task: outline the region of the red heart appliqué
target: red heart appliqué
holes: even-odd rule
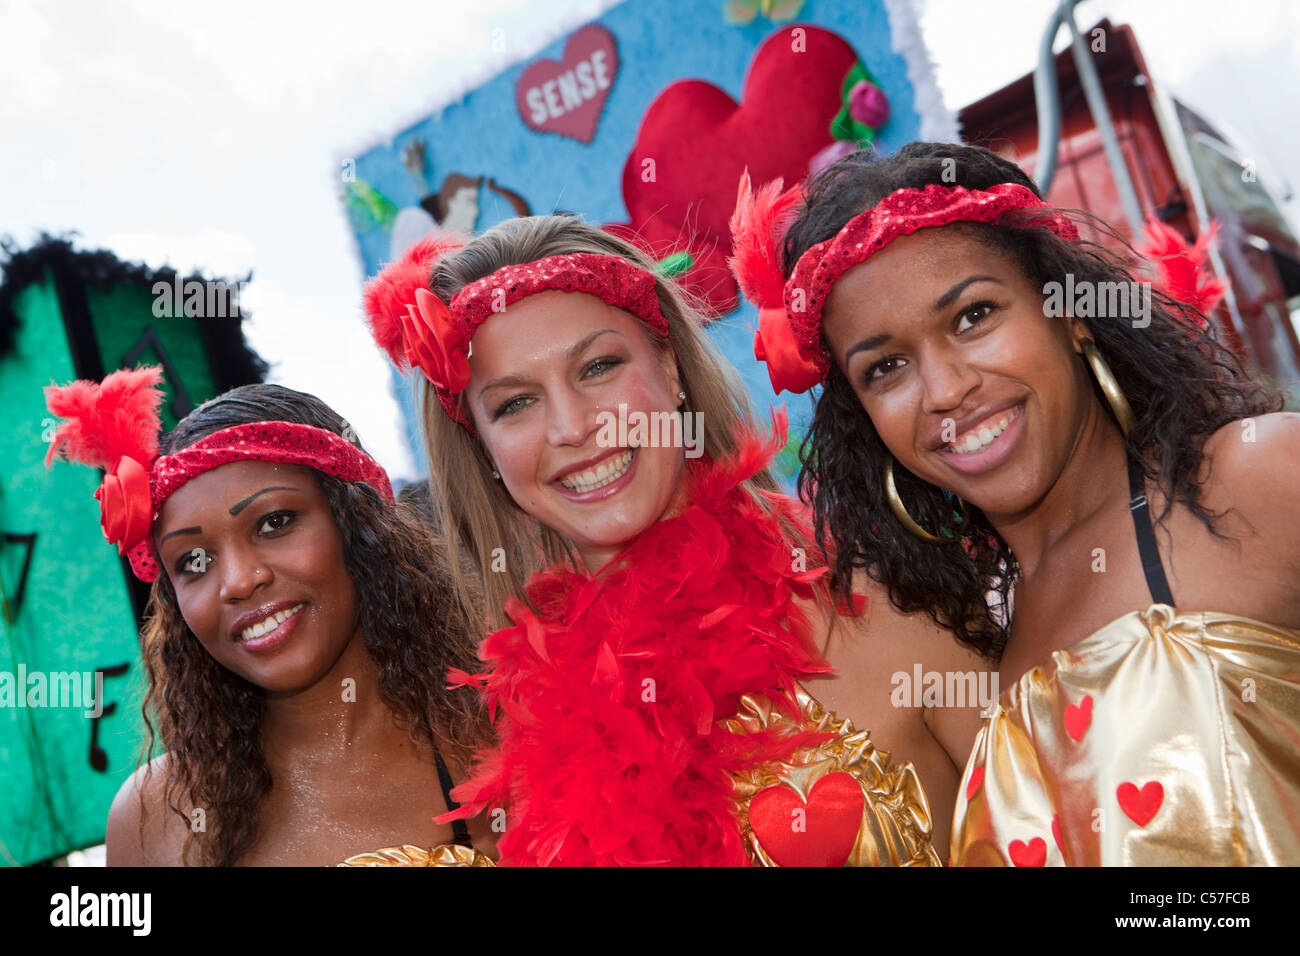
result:
[[[1042,837],[1035,837],[1027,843],[1017,840],[1011,842],[1008,847],[1009,856],[1014,866],[1021,867],[1040,867],[1045,865],[1047,849],[1045,841]]]
[[[567,41],[561,61],[542,59],[531,64],[521,74],[516,86],[517,107],[525,124],[536,131],[556,133],[589,144],[594,137],[598,122],[619,67],[615,37],[602,26],[591,24],[575,32]]]
[[[1121,783],[1117,789],[1117,799],[1122,810],[1137,826],[1144,827],[1155,816],[1163,802],[1163,787],[1158,781],[1151,781],[1140,789],[1134,784],[1130,782]]]
[[[1065,853],[1060,827],[1059,819],[1057,815],[1053,815],[1052,826],[1052,833],[1056,844],[1064,857]]]
[[[1079,705],[1068,705],[1065,710],[1064,717],[1064,725],[1069,736],[1076,742],[1080,741],[1090,725],[1092,712],[1093,700],[1090,695],[1085,695]]]
[[[985,772],[984,767],[976,767],[972,772],[965,791],[968,803],[972,797],[979,789],[984,778]]]
[[[752,798],[749,808],[750,826],[770,858],[780,866],[844,866],[858,837],[865,797],[859,782],[848,773],[836,772],[823,777],[811,788],[806,805],[795,790],[783,784],[774,785],[761,791]]]

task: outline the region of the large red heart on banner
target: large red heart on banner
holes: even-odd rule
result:
[[[731,249],[728,221],[735,207],[738,179],[746,166],[755,185],[781,176],[789,186],[805,177],[813,156],[832,142],[830,126],[842,105],[841,86],[857,58],[851,46],[833,32],[805,24],[782,28],[762,43],[751,62],[739,105],[721,88],[700,80],[682,80],[665,88],[648,108],[623,172],[623,194],[631,222],[610,227],[617,235],[635,233],[643,246],[657,258],[688,246],[696,263],[684,279],[720,313],[732,311],[738,303],[736,286],[725,261]]]
[[[865,796],[859,782],[848,773],[837,772],[825,775],[810,789],[806,805],[795,790],[785,785],[775,785],[762,790],[751,799],[749,810],[750,826],[763,848],[775,863],[781,866],[844,866],[853,849],[860,828]]]
[[[589,144],[593,139],[600,116],[619,66],[615,37],[602,26],[591,24],[577,31],[567,40],[561,62],[542,58],[523,70],[516,87],[517,107],[526,125],[540,132],[552,132]]]

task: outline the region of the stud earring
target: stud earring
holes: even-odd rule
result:
[[[494,479],[496,480],[500,480],[500,474],[497,470],[493,470],[492,474]]]

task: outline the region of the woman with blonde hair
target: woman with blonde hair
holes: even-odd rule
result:
[[[891,688],[900,673],[971,671],[979,660],[924,616],[901,616],[864,580],[865,612],[831,596],[802,508],[779,492],[765,465],[785,439],[785,414],[774,413],[775,436],[762,441],[735,373],[715,354],[687,297],[635,247],[573,217],[545,216],[505,221],[461,248],[447,239],[420,242],[367,288],[367,306],[376,340],[398,364],[419,367],[432,492],[450,546],[465,548],[476,571],[458,582],[465,600],[481,590],[492,632],[479,649],[487,669],[464,680],[484,690],[500,743],[482,752],[470,780],[453,794],[468,805],[445,820],[490,809],[504,864],[655,864],[937,864],[946,850],[946,820],[963,756],[977,726],[976,707],[892,705]]]

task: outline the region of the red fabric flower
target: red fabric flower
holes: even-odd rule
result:
[[[105,478],[95,494],[101,505],[101,526],[107,540],[117,545],[119,554],[124,554],[148,534],[152,518],[152,501],[149,475],[145,468],[132,457],[122,456]]]
[[[427,289],[416,289],[416,306],[409,306],[402,323],[406,356],[412,367],[418,368],[440,389],[458,393],[468,386],[471,377],[466,350],[455,330],[449,309],[444,302]]]
[[[755,333],[754,354],[757,360],[766,363],[772,387],[778,395],[783,389],[797,394],[804,392],[820,382],[826,372],[815,362],[804,358],[789,322],[784,306],[759,309],[759,330]]]

